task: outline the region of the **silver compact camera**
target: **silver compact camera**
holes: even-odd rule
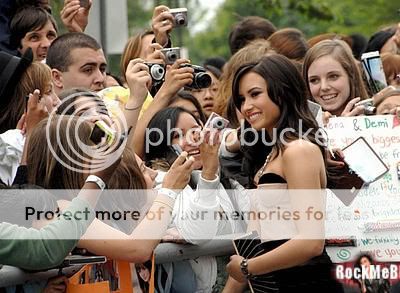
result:
[[[173,15],[174,19],[174,27],[187,26],[188,24],[187,8],[173,8],[175,9],[170,9],[169,12]]]
[[[210,116],[204,126],[204,128],[206,128],[222,130],[226,128],[228,126],[229,122],[228,120],[222,117],[216,113],[214,112],[212,112]]]
[[[369,98],[369,99],[364,100],[357,103],[353,106],[355,107],[359,106],[363,106],[364,108],[364,114],[367,115],[375,115],[376,111],[376,107],[374,107],[373,98]]]
[[[180,60],[180,49],[179,47],[176,47],[172,48],[167,48],[161,49],[161,51],[164,55],[165,57],[165,61],[167,65],[171,65],[175,63],[179,58]]]
[[[150,75],[152,79],[153,84],[157,84],[163,81],[164,79],[165,74],[165,70],[164,65],[156,63],[146,63],[148,62],[144,63],[148,66]]]

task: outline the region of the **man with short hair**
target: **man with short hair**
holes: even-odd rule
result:
[[[52,71],[52,76],[54,88],[58,96],[63,90],[75,87],[82,87],[96,92],[103,89],[106,76],[107,63],[102,48],[96,40],[90,36],[83,33],[67,33],[54,40],[48,50],[46,62],[50,67]]]

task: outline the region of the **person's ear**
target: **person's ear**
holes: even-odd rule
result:
[[[63,76],[62,72],[57,69],[52,69],[51,72],[53,85],[57,88],[59,89],[63,89]]]

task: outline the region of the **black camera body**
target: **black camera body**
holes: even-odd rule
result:
[[[212,81],[212,79],[210,75],[206,73],[206,69],[202,67],[197,65],[188,64],[184,64],[180,66],[182,67],[190,67],[194,69],[193,76],[193,82],[189,85],[184,86],[189,89],[200,89],[207,88],[211,85]]]
[[[165,75],[165,69],[164,65],[156,63],[150,63],[146,62],[145,64],[148,66],[150,75],[151,76],[153,85],[156,84],[162,83],[164,79]]]
[[[188,26],[188,21],[187,8],[173,8],[175,9],[170,9],[169,12],[173,15],[174,19],[174,27]]]
[[[171,65],[175,63],[178,59],[180,59],[181,54],[180,53],[180,49],[179,47],[176,47],[172,48],[167,48],[161,49],[161,51],[164,55],[165,57],[165,61],[167,65]]]

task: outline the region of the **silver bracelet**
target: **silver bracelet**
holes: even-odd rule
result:
[[[161,188],[158,190],[158,194],[162,194],[174,200],[176,200],[176,198],[178,195],[178,193],[171,189],[167,188]]]

